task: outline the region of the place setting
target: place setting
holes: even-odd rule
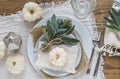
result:
[[[97,0],[64,0],[56,2],[56,1],[52,2],[48,2],[44,3],[40,0],[38,0],[38,3],[33,2],[29,2],[25,3],[23,9],[15,14],[13,14],[5,16],[0,16],[0,28],[1,28],[0,32],[1,36],[0,47],[0,66],[3,71],[1,78],[6,79],[16,78],[19,79],[55,79],[106,79],[103,70],[104,65],[104,61],[103,56],[109,55],[110,56],[120,56],[119,46],[120,48],[119,32],[120,28],[119,27],[119,22],[120,18],[119,15],[120,13],[119,8],[119,4],[120,2],[117,0],[114,1],[113,6],[109,12],[109,17],[105,17],[103,18],[106,22],[107,23],[102,26],[105,28],[105,32],[103,33],[99,31],[96,25],[96,21],[94,15],[94,11],[96,8],[97,4]]]

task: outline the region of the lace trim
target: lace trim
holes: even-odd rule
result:
[[[112,45],[107,44],[100,48],[100,51],[104,53],[103,54],[105,57],[108,53],[109,56],[120,56],[120,48]]]

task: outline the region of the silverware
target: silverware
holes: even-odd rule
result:
[[[97,38],[93,40],[94,47],[93,48],[90,59],[89,65],[86,73],[89,74],[91,70],[91,66],[93,58],[93,56],[95,52],[95,48],[98,44],[99,40],[100,42],[101,32],[98,32],[98,34]]]
[[[86,73],[89,74],[91,69],[91,64],[94,53],[95,47],[95,45],[92,50],[92,53],[90,59],[89,65]]]
[[[96,77],[98,72],[100,61],[101,53],[99,53],[97,61],[94,72],[93,76]]]
[[[98,72],[100,63],[101,55],[102,55],[102,51],[100,51],[98,57],[97,61],[93,75],[95,77],[97,77]],[[103,46],[104,44],[104,35],[101,35],[101,38],[99,44],[98,43],[99,48]],[[103,32],[103,34],[104,34],[104,33]]]

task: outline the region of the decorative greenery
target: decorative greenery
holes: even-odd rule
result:
[[[73,31],[75,26],[72,26],[72,23],[70,19],[64,19],[66,20],[59,19],[58,20],[54,14],[51,19],[52,20],[49,20],[47,21],[47,25],[46,26],[42,26],[42,31],[46,40],[42,45],[41,49],[42,51],[49,50],[51,45],[57,45],[61,44],[70,45],[76,45],[79,41],[80,40],[70,37],[70,33],[71,35]]]
[[[120,31],[120,10],[116,11],[113,7],[109,12],[110,18],[104,17],[105,21],[109,23],[108,24],[104,24],[104,26],[111,29],[115,31]]]

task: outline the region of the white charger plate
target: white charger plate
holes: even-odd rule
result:
[[[77,33],[79,37],[85,51],[89,59],[92,51],[93,45],[93,44],[90,36],[86,28],[79,22],[75,19],[72,18],[68,16],[57,16],[57,18],[63,19],[70,18],[72,20],[72,24],[75,25],[75,30]],[[28,55],[30,62],[34,68],[37,72],[41,72],[40,71],[35,65],[36,60],[37,56],[33,51],[34,51],[34,48],[33,39],[31,35],[29,35],[28,40],[27,49]],[[42,25],[46,25],[48,19],[49,21],[51,18],[52,17],[48,17],[44,19],[37,23],[34,27],[34,28],[38,27]]]

